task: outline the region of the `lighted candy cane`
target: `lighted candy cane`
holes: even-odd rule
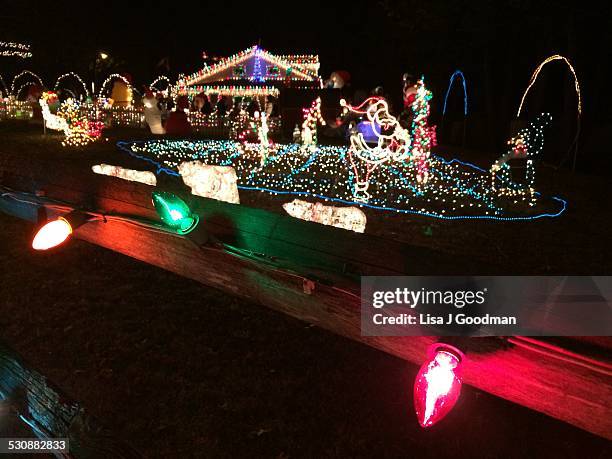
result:
[[[580,87],[575,70],[567,58],[560,55],[552,55],[543,61],[532,74],[529,84],[522,97],[517,113],[517,118],[519,117],[526,97],[529,91],[534,84],[542,68],[551,61],[560,60],[566,64],[572,75],[574,80],[575,91],[577,96],[577,125],[576,134],[572,143],[572,144],[568,150],[568,155],[574,146],[573,170],[575,170],[577,154],[578,152],[578,139],[580,134],[581,120],[582,107]]]
[[[371,173],[381,164],[388,161],[402,161],[411,157],[411,152],[410,148],[411,142],[408,131],[401,126],[396,118],[390,115],[387,102],[383,99],[378,97],[370,97],[356,107],[347,104],[343,98],[340,102],[341,106],[355,113],[366,116],[377,138],[377,145],[371,148],[366,142],[361,132],[352,133],[350,137],[350,147],[348,153],[356,179],[354,187],[354,193],[357,197],[361,196],[365,200],[369,199],[368,187]],[[366,167],[365,178],[360,176],[354,156],[365,163]],[[383,131],[390,132],[392,134],[383,134]]]
[[[533,73],[530,80],[529,84],[524,93],[521,100],[516,116],[520,118],[520,116],[525,99],[529,91],[534,84],[537,79],[542,68],[547,64],[552,61],[557,60],[562,60],[568,67],[573,76],[575,88],[578,100],[578,115],[580,118],[582,110],[581,99],[581,95],[579,83],[574,69],[568,59],[563,56],[559,55],[553,55],[544,60],[536,69]]]

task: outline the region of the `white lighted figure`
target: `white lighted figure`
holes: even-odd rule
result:
[[[310,108],[307,109],[303,108],[303,113],[304,119],[302,125],[302,131],[301,136],[302,144],[306,146],[313,146],[317,145],[317,125],[320,124],[324,126],[326,125],[321,113],[321,100],[319,96],[312,104]]]
[[[154,173],[149,171],[141,171],[123,168],[123,167],[105,164],[101,164],[92,166],[92,171],[97,174],[110,176],[120,178],[125,180],[138,182],[153,186],[156,186],[156,177]]]
[[[177,168],[185,184],[190,187],[192,194],[222,201],[239,204],[240,202],[237,184],[237,178],[236,171],[233,167],[227,166],[220,166],[206,165],[199,161],[182,162]]]
[[[525,128],[520,130],[517,135],[508,141],[509,148],[507,153],[503,155],[494,162],[490,169],[491,179],[491,188],[498,198],[505,197],[528,202],[531,207],[536,204],[536,195],[534,187],[535,177],[535,157],[539,155],[543,147],[543,129],[552,119],[550,114],[541,114]],[[513,179],[509,161],[526,159],[525,177],[521,184]]]
[[[265,112],[262,112],[260,116],[260,120],[258,132],[259,146],[260,155],[261,159],[261,165],[264,165],[268,155],[268,149],[269,143],[268,134],[269,130],[267,122],[267,116]],[[257,111],[255,114],[257,115]]]
[[[59,102],[57,96],[54,92],[44,92],[41,97],[39,101],[42,111],[42,115],[45,123],[45,127],[48,129],[65,132],[68,130],[68,125],[66,119],[60,116],[53,114],[50,110],[49,103],[55,104]]]
[[[293,217],[322,224],[362,233],[365,231],[367,221],[366,216],[362,210],[356,207],[343,207],[329,206],[318,203],[312,203],[297,199],[282,205],[287,213]]]
[[[369,178],[373,170],[381,164],[390,161],[403,161],[411,158],[411,152],[410,148],[411,142],[409,132],[400,125],[397,119],[390,114],[387,103],[383,98],[372,97],[365,100],[361,105],[354,107],[346,103],[343,98],[340,102],[342,106],[355,113],[366,115],[367,121],[363,124],[368,125],[376,143],[367,142],[362,131],[356,129],[350,136],[349,158],[355,172],[356,178],[354,185],[354,194],[357,199],[367,201],[370,196],[368,192],[369,184]],[[365,164],[366,174],[359,174],[357,162]]]
[[[166,133],[166,132],[162,124],[161,113],[157,105],[157,100],[151,91],[147,91],[143,100],[144,110],[144,114],[145,120],[149,127],[152,134],[160,135]]]

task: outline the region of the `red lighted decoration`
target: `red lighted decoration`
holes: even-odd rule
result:
[[[422,365],[417,375],[414,386],[414,405],[419,424],[423,427],[430,427],[446,416],[455,405],[459,397],[462,385],[461,372],[461,365],[462,353],[454,347],[439,343],[431,346],[428,360]]]
[[[55,247],[63,243],[72,235],[73,231],[87,221],[87,216],[80,212],[74,211],[44,224],[38,231],[33,239],[32,246],[33,250],[47,250]]]

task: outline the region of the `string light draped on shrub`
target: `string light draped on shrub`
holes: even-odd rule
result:
[[[302,108],[304,119],[302,125],[302,131],[301,138],[304,145],[317,145],[318,140],[317,131],[317,125],[320,124],[324,126],[326,123],[323,118],[321,112],[321,100],[320,97],[314,100],[309,108]]]
[[[429,176],[428,165],[427,161],[431,153],[431,148],[436,145],[436,135],[435,126],[428,126],[428,119],[430,112],[430,106],[429,102],[432,97],[432,93],[424,86],[424,76],[417,82],[417,92],[416,97],[411,107],[413,114],[411,129],[410,131],[412,139],[412,160],[416,163],[417,171],[417,179],[418,183],[427,182]]]

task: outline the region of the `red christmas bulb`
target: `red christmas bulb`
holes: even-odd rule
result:
[[[431,349],[429,358],[421,367],[417,375],[414,386],[414,405],[418,421],[421,427],[430,427],[446,416],[455,405],[459,397],[462,385],[461,372],[461,352],[450,346],[436,343]]]

